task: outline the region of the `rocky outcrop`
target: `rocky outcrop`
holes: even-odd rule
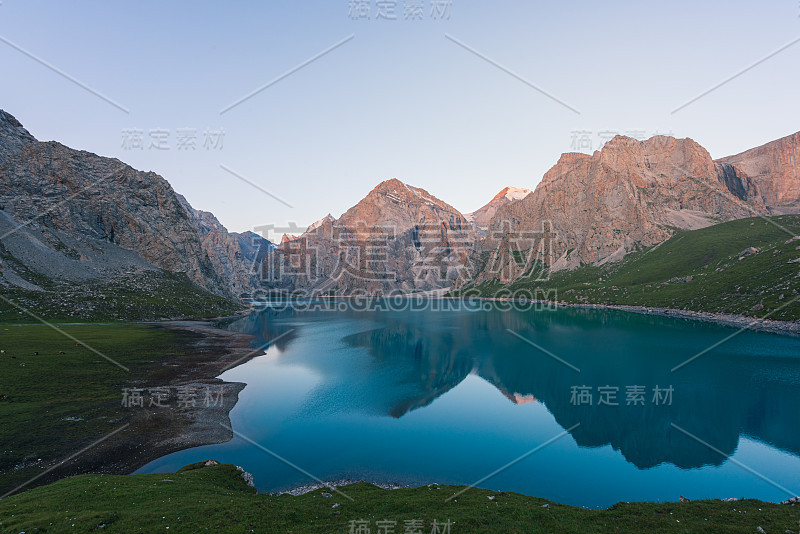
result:
[[[38,141],[28,132],[16,118],[4,111],[0,109],[0,165],[11,155],[17,152],[27,145]]]
[[[771,214],[800,213],[800,174],[798,167],[800,156],[800,132],[793,134],[739,154],[719,159],[715,162],[719,179],[733,194],[742,199],[751,202],[763,203]]]
[[[251,232],[243,234],[228,232],[212,213],[192,208],[183,196],[177,195],[193,226],[197,229],[203,251],[208,257],[214,272],[225,281],[229,292],[237,296],[248,297],[259,284],[259,264],[273,248],[269,241]]]
[[[676,229],[697,229],[719,222],[766,213],[766,207],[757,198],[745,203],[720,183],[716,165],[706,150],[692,140],[658,136],[643,142],[618,135],[593,155],[575,153],[563,154],[558,163],[547,172],[534,192],[523,199],[500,207],[490,223],[488,249],[493,251],[485,269],[472,281],[461,280],[459,284],[484,282],[489,280],[507,282],[529,273],[532,257],[555,270],[618,259],[638,247],[654,245],[671,236]],[[529,247],[536,247],[536,256],[529,255]],[[549,237],[545,240],[539,239],[545,232]]]
[[[155,173],[138,171],[116,159],[101,157],[88,152],[75,150],[56,142],[39,142],[29,134],[15,118],[5,112],[0,112],[0,206],[12,230],[4,232],[2,243],[11,247],[14,239],[34,239],[42,247],[67,257],[75,257],[84,262],[100,261],[108,252],[102,249],[121,248],[134,253],[152,266],[174,272],[184,272],[195,284],[220,295],[234,296],[249,284],[238,239],[227,232],[211,214],[196,211],[161,177]],[[114,268],[139,267],[142,262],[125,260],[124,254],[111,254],[122,262]],[[46,266],[31,264],[25,267],[41,273]],[[12,231],[22,225],[27,232]],[[25,264],[27,255],[15,259]],[[18,242],[20,250],[28,246]]]
[[[469,223],[460,212],[422,189],[410,186],[396,179],[381,182],[366,197],[336,220],[329,216],[314,224],[298,239],[283,241],[265,264],[265,277],[273,287],[288,290],[302,289],[311,291],[348,293],[361,291],[372,294],[382,294],[397,290],[409,292],[432,290],[450,286],[464,267],[473,236]]]
[[[251,270],[257,272],[260,265],[269,252],[275,250],[275,245],[262,236],[250,231],[240,233],[232,232],[231,235],[235,236],[239,244],[243,259],[247,265],[251,266]]]
[[[512,187],[505,187],[488,203],[474,212],[465,215],[465,218],[472,224],[476,231],[483,235],[488,232],[489,224],[499,208],[513,201],[523,199],[533,191],[527,189]]]
[[[335,218],[329,213],[322,219],[313,223],[307,228],[306,232],[311,232],[322,226],[322,225],[335,222]]]

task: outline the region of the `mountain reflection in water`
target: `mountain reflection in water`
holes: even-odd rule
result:
[[[140,472],[165,471],[208,458],[242,465],[253,474],[259,491],[274,491],[312,482],[306,472],[324,480],[366,479],[378,482],[470,484],[518,458],[525,458],[481,483],[483,487],[519,492],[583,506],[608,506],[622,500],[665,500],[747,496],[771,501],[787,499],[785,488],[797,494],[800,469],[800,338],[746,331],[718,345],[735,330],[706,323],[604,310],[562,309],[554,311],[279,311],[270,309],[238,320],[230,328],[255,335],[254,348],[276,339],[265,354],[225,373],[223,379],[247,383],[230,418],[237,435],[231,442],[181,451],[152,462]],[[671,402],[654,402],[654,389],[672,390]],[[592,394],[592,404],[577,405],[579,387]],[[304,473],[264,452],[254,442],[301,467]],[[613,405],[601,404],[601,388],[616,388],[616,398],[604,397]],[[714,348],[673,373],[671,369],[716,343]],[[637,385],[642,393],[635,403],[628,403],[628,391]],[[768,481],[741,467],[741,463],[763,475]],[[542,449],[537,447],[561,435]]]

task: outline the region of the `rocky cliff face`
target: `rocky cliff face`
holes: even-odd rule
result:
[[[505,187],[488,203],[474,212],[465,215],[465,218],[471,223],[478,233],[485,235],[488,231],[491,220],[494,216],[499,208],[513,201],[523,199],[533,191],[527,189],[512,187]]]
[[[800,132],[791,135],[735,155],[719,159],[715,162],[720,181],[735,195],[744,200],[763,203],[772,214],[800,213],[800,172],[798,168],[800,156]]]
[[[211,212],[193,209],[183,196],[177,195],[187,214],[193,227],[197,230],[202,249],[208,257],[214,273],[225,281],[227,290],[234,295],[246,297],[260,284],[258,275],[260,262],[273,247],[269,241],[251,232],[241,234],[228,231]]]
[[[572,153],[563,155],[555,166],[548,171],[534,192],[523,199],[500,207],[491,222],[485,248],[493,251],[485,268],[472,282],[495,281],[507,282],[525,274],[532,266],[527,251],[530,246],[536,249],[534,260],[543,262],[555,270],[618,259],[637,247],[654,245],[669,237],[677,229],[696,229],[716,223],[766,212],[766,207],[757,197],[746,202],[731,193],[720,181],[716,165],[706,150],[692,140],[658,136],[642,142],[618,135],[593,155]],[[552,234],[545,244],[540,238],[543,230]]]
[[[78,256],[84,262],[100,261],[109,245],[133,252],[152,266],[174,272],[183,272],[198,285],[219,295],[237,295],[248,283],[237,238],[228,233],[211,214],[194,211],[183,198],[177,195],[166,180],[154,173],[138,171],[119,161],[72,149],[56,142],[38,142],[8,113],[0,111],[0,205],[11,229],[23,224],[27,233],[14,232],[4,236],[3,245],[24,235],[38,241],[40,245],[65,256]],[[41,265],[26,265],[37,272],[48,269]],[[19,257],[18,261],[25,263],[25,257]]]
[[[457,210],[423,190],[393,179],[382,182],[361,201],[336,220],[329,216],[311,226],[307,232],[297,239],[284,241],[265,265],[265,276],[275,288],[319,291],[386,293],[397,290],[409,292],[431,290],[447,287],[457,278],[466,261],[473,236],[469,223]]]
[[[28,132],[16,118],[4,111],[0,109],[0,165],[11,155],[19,151],[27,145],[37,142],[35,138]]]

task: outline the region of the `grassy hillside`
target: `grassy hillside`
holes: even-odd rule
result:
[[[549,280],[540,282],[522,278],[506,287],[510,290],[527,289],[554,290],[558,300],[573,303],[619,304],[730,313],[784,320],[800,320],[800,261],[800,240],[791,236],[800,234],[800,215],[770,217],[770,222],[758,217],[733,221],[694,231],[679,231],[670,239],[660,245],[630,254],[621,261],[600,266],[588,265],[574,270],[553,273]],[[476,288],[484,297],[494,295],[501,286],[486,284]]]
[[[21,271],[30,281],[45,290],[41,291],[26,290],[18,288],[2,288],[2,296],[13,302],[17,307],[0,298],[0,323],[19,322],[30,322],[35,320],[20,307],[50,321],[62,322],[89,321],[148,320],[166,318],[192,318],[213,317],[235,313],[244,307],[240,304],[209,292],[192,283],[184,273],[174,273],[166,271],[141,271],[137,273],[122,273],[109,280],[101,280],[78,283],[60,283],[31,272]]]
[[[500,493],[479,489],[469,489],[454,499],[447,498],[466,488],[434,485],[411,489],[383,490],[364,482],[340,488],[341,493],[321,489],[298,497],[259,495],[243,481],[240,473],[231,465],[204,467],[194,465],[177,473],[125,476],[87,475],[66,479],[52,485],[38,488],[0,501],[0,532],[254,532],[307,533],[387,532],[377,528],[378,521],[395,522],[394,532],[433,532],[433,520],[439,524],[439,532],[462,533],[521,533],[554,532],[589,534],[602,532],[753,533],[760,527],[767,533],[798,530],[800,511],[797,505],[781,505],[749,500],[733,502],[701,501],[682,503],[620,503],[606,510],[590,510],[551,503],[545,500],[512,493]],[[351,530],[351,521],[364,521],[370,530]],[[420,520],[420,530],[406,530],[406,521]],[[449,520],[451,525],[447,531],[441,530]]]

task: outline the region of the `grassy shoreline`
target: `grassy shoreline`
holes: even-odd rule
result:
[[[178,472],[128,476],[82,475],[29,491],[0,501],[0,532],[155,532],[349,532],[361,522],[377,533],[379,520],[395,524],[395,532],[403,532],[407,521],[421,521],[422,532],[431,532],[435,520],[441,529],[449,520],[451,533],[486,533],[573,532],[581,534],[607,532],[647,532],[754,533],[760,526],[766,533],[796,531],[800,525],[800,505],[783,505],[747,499],[730,502],[718,500],[659,503],[619,503],[605,510],[594,510],[558,504],[539,498],[475,488],[433,485],[387,491],[364,482],[332,489],[324,488],[298,496],[256,494],[233,465],[189,466]]]
[[[185,448],[229,440],[233,435],[218,423],[228,423],[228,413],[235,404],[243,384],[226,383],[216,378],[222,368],[249,353],[249,336],[216,330],[208,323],[192,323],[192,327],[167,323],[109,323],[58,326],[68,337],[46,325],[0,326],[0,456],[0,496],[37,477],[21,490],[71,475],[92,472],[124,474],[131,472],[157,457]],[[140,406],[122,406],[125,388],[140,388],[146,393],[152,389],[164,388],[172,400],[163,406],[149,406],[149,398]],[[198,392],[211,391],[221,399],[213,405],[203,406],[202,395],[194,406],[177,407],[175,397],[178,388],[193,388]],[[85,452],[65,462],[70,456],[106,436],[110,437]]]

